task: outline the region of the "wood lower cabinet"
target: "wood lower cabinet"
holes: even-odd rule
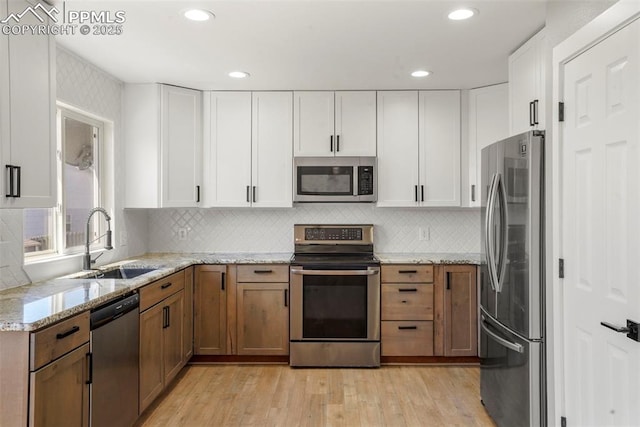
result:
[[[227,353],[227,265],[200,265],[195,268],[194,322],[195,346],[194,351],[196,355],[223,355]]]
[[[439,265],[436,271],[436,291],[440,309],[437,324],[438,325],[436,339],[440,340],[438,344],[442,347],[442,355],[451,357],[462,356],[478,356],[477,321],[477,290],[476,265]]]
[[[190,267],[185,270],[184,305],[184,323],[183,321],[184,329],[184,359],[185,363],[189,361],[193,354],[194,350],[194,305],[193,307],[194,299],[194,267]]]
[[[154,282],[140,289],[140,306],[146,308],[140,315],[140,355],[139,408],[141,414],[172,380],[186,363],[184,338],[185,286],[185,272],[184,270],[159,281]]]
[[[89,342],[30,374],[30,403],[29,426],[58,426],[81,427],[89,425],[89,363],[90,353]]]
[[[381,356],[434,356],[434,285],[433,281],[434,271],[433,265],[383,265],[381,276]]]

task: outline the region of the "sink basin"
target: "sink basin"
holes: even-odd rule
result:
[[[96,278],[99,279],[131,279],[150,272],[157,270],[157,268],[133,267],[121,267],[119,268],[102,272],[97,272]]]

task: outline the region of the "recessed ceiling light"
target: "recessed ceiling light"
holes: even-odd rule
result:
[[[245,78],[250,76],[250,74],[246,72],[240,71],[233,71],[228,74],[230,77],[240,79]]]
[[[453,11],[449,13],[448,18],[452,20],[463,20],[468,19],[472,17],[478,13],[478,11],[474,9],[468,8],[462,8]]]
[[[195,21],[206,21],[210,19],[216,17],[211,12],[206,10],[200,9],[191,9],[183,11],[183,14],[187,19]]]
[[[411,76],[416,77],[425,77],[430,75],[431,73],[430,71],[422,70],[416,70],[411,73]]]

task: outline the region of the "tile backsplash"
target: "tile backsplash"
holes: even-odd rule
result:
[[[149,227],[148,249],[153,252],[293,252],[293,225],[297,223],[342,224],[374,224],[375,247],[377,252],[479,252],[480,242],[480,218],[478,209],[446,209],[378,208],[370,204],[297,205],[294,209],[166,209],[148,211]],[[418,228],[428,228],[429,240],[419,240]]]

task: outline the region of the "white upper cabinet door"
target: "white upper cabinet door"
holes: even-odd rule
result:
[[[469,90],[469,126],[468,130],[469,138],[469,197],[462,205],[473,207],[479,207],[483,191],[486,197],[487,188],[481,188],[481,152],[483,148],[495,142],[508,137],[508,119],[509,115],[508,102],[508,95],[509,89],[507,83]]]
[[[251,118],[252,101],[250,92],[207,92],[205,96],[205,179],[203,184],[205,193],[205,206],[214,206],[237,207],[250,205],[251,177]]]
[[[418,166],[419,162],[418,153],[418,91],[378,91],[377,96],[377,137],[378,197],[378,206],[417,206],[418,187],[419,183]]]
[[[366,156],[376,157],[376,91],[340,91],[335,93],[335,141],[334,152],[336,156],[353,156],[357,157]]]
[[[419,133],[420,181],[419,198],[422,206],[460,206],[460,92],[456,90],[447,91],[420,91],[419,96]]]
[[[171,86],[163,85],[161,95],[162,115],[161,119],[162,133],[162,207],[195,207],[199,205],[201,194],[202,166],[202,95],[200,91]]]
[[[543,29],[530,39],[509,57],[509,131],[511,136],[534,129],[544,129],[545,107],[544,85],[545,79],[545,68],[543,55],[545,39],[545,33]]]
[[[292,179],[293,171],[292,160],[293,154],[292,135],[293,123],[293,92],[253,92],[251,145],[252,157],[252,190],[251,198],[253,207],[292,207]]]
[[[334,92],[312,92],[298,91],[294,93],[294,156],[311,156],[330,157],[334,156],[335,145],[334,126]]]
[[[2,178],[0,182],[3,193],[0,204],[5,207],[18,208],[52,207],[56,205],[56,175],[55,102],[55,47],[53,38],[45,35],[1,35],[2,40],[0,74],[2,81],[2,101],[0,117],[2,130]],[[12,1],[8,2],[8,13],[21,13],[30,5],[27,1]],[[21,18],[20,25],[44,25],[32,14],[26,14]],[[14,188],[9,188],[12,179]],[[11,197],[4,196],[11,193]]]

